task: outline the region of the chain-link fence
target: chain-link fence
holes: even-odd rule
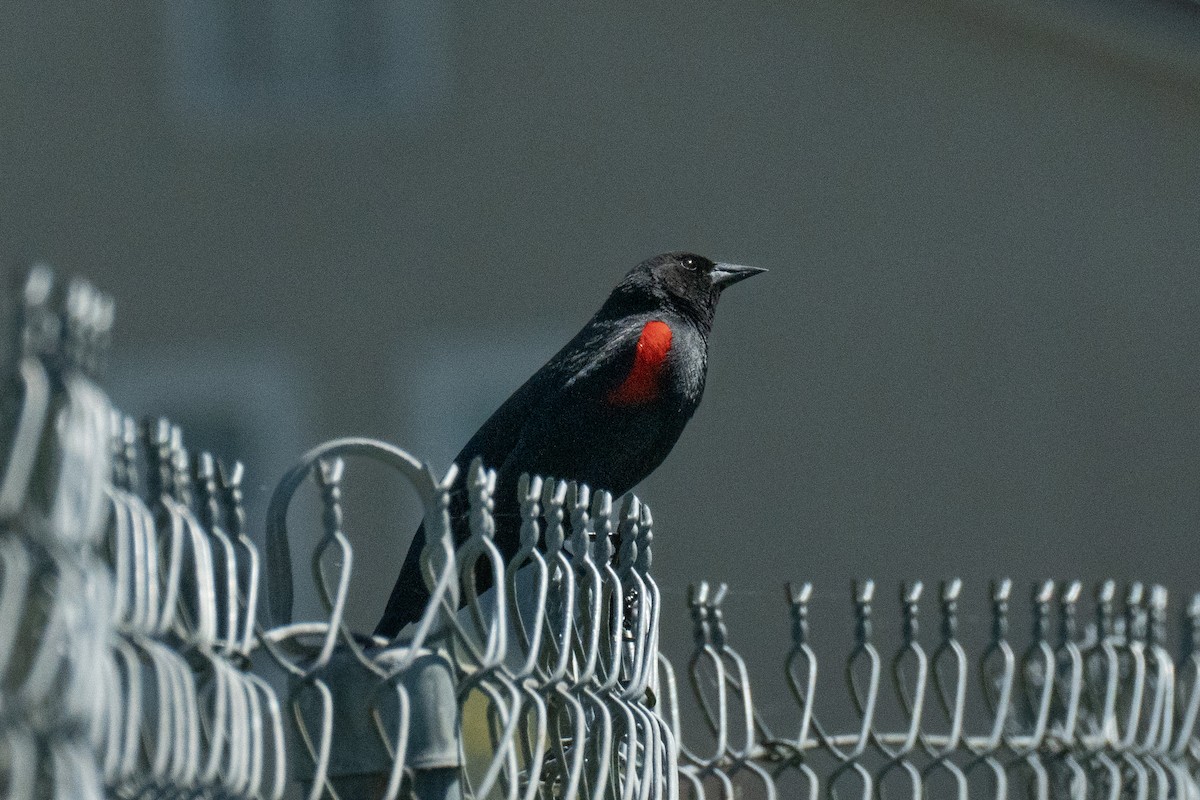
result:
[[[1198,602],[1189,607],[1177,656],[1166,650],[1168,602],[1163,588],[1098,586],[1093,615],[1084,620],[1079,583],[1035,586],[1029,636],[1009,634],[1011,583],[992,586],[988,630],[973,658],[960,635],[960,582],[940,586],[937,633],[919,636],[920,583],[903,586],[898,646],[884,648],[873,630],[873,583],[855,586],[853,644],[840,666],[849,695],[819,676],[809,618],[811,586],[789,587],[785,607],[792,623],[782,683],[769,687],[774,719],[792,718],[784,731],[758,714],[747,665],[733,646],[722,606],[726,589],[697,584],[689,597],[696,649],[679,675],[657,648],[663,599],[650,573],[654,522],[645,504],[565,482],[528,476],[520,482],[520,550],[506,561],[492,542],[494,474],[477,464],[439,476],[400,449],[364,438],[332,441],[308,453],[280,482],[269,506],[263,554],[246,528],[241,467],[187,454],[181,430],[162,419],[138,424],[113,409],[95,379],[112,323],[112,302],[80,281],[58,290],[47,270],[35,269],[24,286],[15,325],[17,345],[6,367],[0,482],[0,781],[4,797],[345,797],[662,798],[693,797],[1200,798]],[[356,554],[342,530],[344,466],[351,458],[378,461],[415,488],[424,509],[423,577],[433,597],[420,620],[391,641],[352,631],[344,609]],[[294,494],[311,477],[319,496],[322,536],[308,556],[312,588],[325,611],[318,620],[293,620],[293,559],[286,525]],[[468,493],[469,536],[456,546],[452,531],[450,492]],[[700,729],[683,729],[679,676],[690,685]],[[837,733],[815,709],[843,702]]]

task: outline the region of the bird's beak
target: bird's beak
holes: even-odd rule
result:
[[[711,278],[713,286],[718,289],[723,289],[733,284],[760,273],[766,272],[766,268],[717,263],[711,272]]]

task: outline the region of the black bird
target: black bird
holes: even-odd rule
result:
[[[584,328],[493,413],[454,460],[464,470],[476,456],[496,471],[496,544],[507,560],[518,548],[517,481],[522,472],[581,482],[619,496],[634,487],[665,459],[700,402],[705,383],[709,334],[718,300],[724,288],[766,270],[720,263],[692,253],[674,252],[650,258],[629,271]],[[419,557],[426,541],[422,525],[413,540],[383,616],[374,633],[390,638],[422,615],[429,596],[419,570]],[[465,491],[450,499],[457,540],[467,536]]]

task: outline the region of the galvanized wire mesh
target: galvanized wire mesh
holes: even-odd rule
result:
[[[369,772],[386,773],[385,797],[395,795],[406,761],[419,773],[451,768],[450,790],[478,797],[676,797],[674,740],[664,721],[644,701],[656,688],[660,594],[650,575],[652,519],[648,508],[632,497],[617,505],[609,494],[562,481],[523,477],[519,487],[522,521],[519,552],[506,563],[492,540],[494,474],[475,462],[468,471],[470,536],[454,547],[448,493],[456,487],[456,469],[440,479],[401,450],[370,440],[349,439],[328,443],[309,454],[283,479],[267,514],[273,626],[261,639],[274,659],[292,677],[288,700],[302,729],[304,782],[312,787]],[[357,636],[343,621],[354,553],[341,528],[340,487],[344,455],[374,458],[398,470],[424,500],[427,544],[422,563],[432,598],[421,620],[394,642]],[[322,497],[325,534],[311,555],[313,577],[327,617],[301,624],[291,622],[291,577],[285,524],[290,497],[308,474],[316,475]],[[338,717],[338,682],[356,686],[355,715],[375,720],[369,734],[378,737],[386,756],[376,764],[359,748],[349,757],[336,754],[338,731],[356,723]],[[470,719],[470,698],[479,699],[477,715],[486,756],[474,766],[458,754],[464,746],[461,719]],[[478,570],[490,570],[493,589],[481,595],[473,587]]]
[[[101,765],[96,757],[95,742],[108,729],[113,708],[105,690],[108,676],[96,668],[104,662],[111,625],[111,580],[97,549],[105,531],[108,477],[107,401],[87,375],[112,322],[112,303],[80,282],[55,297],[49,272],[35,269],[25,287],[19,351],[11,367],[11,389],[4,396],[4,458],[0,494],[0,684],[3,688],[0,722],[0,790],[5,796],[28,797],[36,790],[62,797],[101,797]]]
[[[280,482],[269,507],[263,558],[246,528],[241,467],[186,453],[181,429],[159,419],[139,425],[114,410],[94,380],[112,321],[112,303],[81,281],[56,291],[48,271],[34,270],[22,297],[18,350],[9,367],[0,447],[0,792],[11,797],[180,797],[279,798],[285,796],[578,798],[777,797],[1200,798],[1200,739],[1194,734],[1200,705],[1200,601],[1189,607],[1179,653],[1166,649],[1167,594],[1164,588],[1097,586],[1092,617],[1085,622],[1079,583],[1035,586],[1031,635],[1018,641],[1010,635],[1011,583],[993,585],[988,639],[972,659],[960,634],[960,582],[940,586],[937,633],[919,635],[920,583],[902,587],[899,646],[881,653],[870,581],[855,587],[853,643],[842,663],[853,724],[837,733],[816,705],[838,687],[819,679],[809,617],[811,585],[787,590],[792,635],[782,684],[768,687],[775,719],[791,716],[787,730],[772,730],[758,711],[747,665],[734,647],[723,609],[725,590],[698,583],[688,598],[696,647],[684,670],[703,730],[684,728],[677,672],[657,648],[663,600],[651,573],[653,520],[645,504],[554,479],[522,478],[520,550],[506,562],[494,543],[494,474],[478,464],[440,476],[399,448],[363,438],[332,441],[309,452]],[[343,487],[351,459],[380,461],[417,490],[428,535],[421,565],[432,599],[421,619],[390,641],[351,631],[344,616],[356,552],[343,531]],[[319,500],[321,538],[307,555],[320,618],[293,620],[293,561],[286,520],[294,496],[311,477]],[[450,493],[468,493],[469,536],[454,543]]]
[[[785,667],[786,684],[795,703],[795,722],[787,732],[772,732],[757,713],[745,662],[732,646],[721,606],[726,590],[700,583],[691,594],[696,646],[686,672],[715,748],[701,755],[682,743],[680,772],[692,796],[741,796],[775,797],[777,785],[787,784],[787,796],[816,797],[1158,798],[1199,798],[1200,743],[1194,729],[1200,704],[1200,658],[1195,647],[1200,629],[1200,602],[1194,599],[1186,613],[1182,648],[1177,658],[1166,649],[1167,593],[1163,587],[1131,583],[1120,603],[1114,581],[1096,587],[1093,621],[1081,623],[1081,583],[1044,583],[1033,586],[1031,635],[1021,647],[1012,640],[1009,623],[1012,582],[1000,580],[992,585],[990,638],[972,659],[959,638],[960,580],[941,584],[939,631],[928,648],[919,642],[917,620],[922,587],[919,582],[901,587],[901,644],[887,656],[874,645],[874,582],[866,581],[854,588],[854,641],[841,667],[849,700],[858,724],[841,734],[821,725],[815,710],[818,697],[839,687],[819,683],[807,612],[813,586],[788,587],[792,645]],[[671,675],[666,713],[680,734],[676,680]],[[884,703],[899,709],[900,722],[882,720]]]
[[[476,465],[456,484],[456,469],[440,478],[398,448],[367,440],[334,441],[312,452],[282,480],[269,510],[270,625],[259,623],[260,560],[245,527],[239,464],[226,468],[204,453],[189,459],[181,430],[163,419],[138,424],[114,410],[92,379],[111,325],[111,302],[79,281],[60,299],[48,271],[36,270],[27,284],[19,325],[22,341],[6,400],[0,553],[1,777],[6,797],[282,797],[291,778],[310,796],[398,796],[402,790],[425,796],[602,796],[636,790],[640,797],[674,796],[674,750],[667,726],[642,701],[655,679],[659,594],[649,575],[650,511],[631,497],[618,508],[608,494],[560,481],[523,479],[521,550],[507,565],[492,542],[494,474]],[[433,600],[416,628],[395,643],[354,634],[343,621],[354,553],[341,529],[342,457],[380,459],[415,486],[425,507],[427,543],[423,558]],[[285,523],[291,496],[310,474],[317,479],[325,533],[311,554],[315,590],[327,613],[319,621],[291,621],[291,559]],[[476,771],[465,758],[460,708],[479,697],[487,756]],[[454,546],[448,510],[450,490],[470,492],[470,537]],[[478,568],[492,570],[494,590],[480,596],[470,578]]]
[[[5,748],[0,770],[5,797],[181,796],[198,789],[228,797],[281,797],[284,781],[284,724],[275,695],[262,678],[244,669],[255,640],[252,626],[258,577],[255,551],[242,526],[237,470],[217,475],[211,457],[188,464],[178,429],[161,422],[146,427],[141,444],[132,421],[120,417],[93,379],[112,325],[112,301],[81,281],[57,288],[48,270],[35,268],[26,284],[21,309],[19,353],[4,396],[4,465],[0,519],[0,654],[0,728]]]

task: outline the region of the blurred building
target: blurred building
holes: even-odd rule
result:
[[[124,409],[172,415],[190,428],[194,443],[250,462],[250,501],[260,513],[276,477],[312,443],[345,433],[385,437],[444,467],[475,426],[591,314],[623,271],[650,254],[679,247],[772,270],[725,297],[713,338],[707,399],[670,459],[640,492],[656,508],[659,577],[673,600],[701,576],[731,582],[731,620],[763,619],[737,640],[763,670],[775,671],[786,624],[779,586],[785,578],[816,578],[818,607],[840,620],[848,579],[963,576],[980,601],[985,577],[1142,577],[1192,591],[1200,514],[1199,336],[1200,20],[1190,1],[942,0],[716,4],[690,10],[548,4],[233,2],[162,3],[6,5],[0,37],[0,242],[13,264],[35,257],[89,277],[119,300],[111,392]],[[413,512],[374,475],[349,532],[362,552],[353,620],[372,626],[411,533]],[[681,612],[665,643],[676,654],[690,644]]]

